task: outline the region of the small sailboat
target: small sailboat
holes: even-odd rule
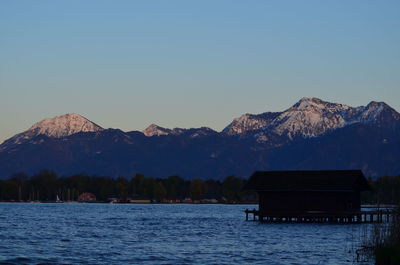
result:
[[[57,194],[56,196],[56,203],[62,203],[63,201],[62,202]]]

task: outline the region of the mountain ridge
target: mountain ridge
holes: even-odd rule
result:
[[[326,129],[342,127],[357,122],[364,122],[366,123],[379,121],[379,114],[384,112],[396,120],[400,120],[400,114],[384,102],[371,101],[367,106],[352,107],[343,104],[327,102],[315,97],[304,97],[289,108],[280,112],[266,112],[258,114],[254,114],[246,113],[235,119],[220,132],[229,135],[244,135],[251,131],[266,130],[271,130],[280,135],[289,131],[288,135],[291,137],[290,131],[301,131],[303,136],[315,136],[326,132]],[[82,132],[97,132],[105,129],[82,116],[74,113],[70,113],[50,118],[44,119],[34,124],[27,130],[8,139],[3,142],[18,138],[27,138],[41,134],[51,137],[59,138]],[[208,127],[192,128],[175,128],[171,129],[162,127],[155,124],[151,124],[141,132],[148,137],[170,135],[179,135],[186,131],[194,129],[205,129],[214,130]],[[319,112],[323,118],[321,128],[312,127],[320,117],[312,116]],[[316,133],[310,132],[310,128],[320,130]],[[308,130],[302,131],[305,126]],[[328,121],[332,123],[325,123]]]
[[[138,172],[148,175],[158,176],[179,175],[189,178],[212,178],[221,179],[229,175],[247,176],[256,170],[311,169],[363,169],[367,176],[377,176],[385,174],[400,174],[400,133],[400,114],[383,102],[372,101],[367,106],[352,107],[341,104],[328,102],[315,98],[303,98],[282,112],[266,112],[259,114],[245,114],[235,119],[219,133],[207,127],[185,129],[181,128],[168,129],[152,124],[143,131],[133,131],[127,132],[117,129],[105,129],[77,114],[68,114],[40,121],[32,126],[26,131],[12,137],[0,145],[0,178],[18,172],[34,173],[41,169],[54,170],[61,174],[73,174],[81,172],[91,174],[116,176],[123,175],[131,175]]]
[[[290,140],[298,136],[303,137],[315,137],[336,129],[344,127],[357,122],[370,123],[378,122],[383,111],[386,116],[390,116],[395,120],[400,120],[400,114],[383,102],[372,101],[367,106],[351,107],[343,104],[327,102],[317,98],[303,98],[285,111],[274,113],[275,117],[271,120],[269,116],[266,120],[261,119],[258,124],[266,124],[263,126],[254,126],[249,129],[246,126],[250,119],[257,115],[251,114],[247,114],[237,118],[223,130],[228,132],[233,130],[240,133],[235,134],[245,134],[251,131],[257,131],[256,138],[265,137],[264,131],[275,133],[279,135],[285,134]],[[235,127],[235,121],[239,121],[243,124],[242,128]],[[242,119],[249,117],[246,121]]]

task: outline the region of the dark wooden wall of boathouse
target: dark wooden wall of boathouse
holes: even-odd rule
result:
[[[349,192],[343,191],[332,192],[326,191],[289,191],[275,192],[261,191],[259,194],[259,210],[263,212],[266,211],[300,211],[298,212],[307,211],[351,211],[360,210],[360,196],[358,191],[350,191]]]
[[[259,171],[254,173],[246,184],[245,189],[256,191],[259,195],[259,208],[260,214],[265,214],[281,212],[292,213],[297,213],[314,211],[325,212],[348,212],[360,210],[360,192],[371,189],[363,174],[360,170],[335,170],[333,171]]]

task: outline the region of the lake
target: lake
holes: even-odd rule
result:
[[[355,252],[363,225],[299,224],[273,224],[245,221],[244,208],[258,208],[254,205],[219,205],[161,204],[138,205],[134,204],[87,204],[73,203],[55,204],[25,203],[0,203],[0,263],[11,264],[169,264],[278,264],[286,265],[293,264],[305,265],[310,264],[354,264]],[[372,261],[356,264],[374,264]]]

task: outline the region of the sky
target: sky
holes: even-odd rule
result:
[[[304,97],[317,97],[327,101],[357,106],[365,105],[372,101],[384,101],[399,112],[400,108],[400,1],[337,0],[327,1],[254,1],[217,0],[183,1],[64,0],[35,1],[1,0],[0,5],[0,142],[26,129],[40,120],[68,113],[78,113],[105,128],[119,128],[125,131],[142,130],[152,123],[165,127],[196,127],[207,126],[220,131],[235,118],[243,114],[285,110]]]

